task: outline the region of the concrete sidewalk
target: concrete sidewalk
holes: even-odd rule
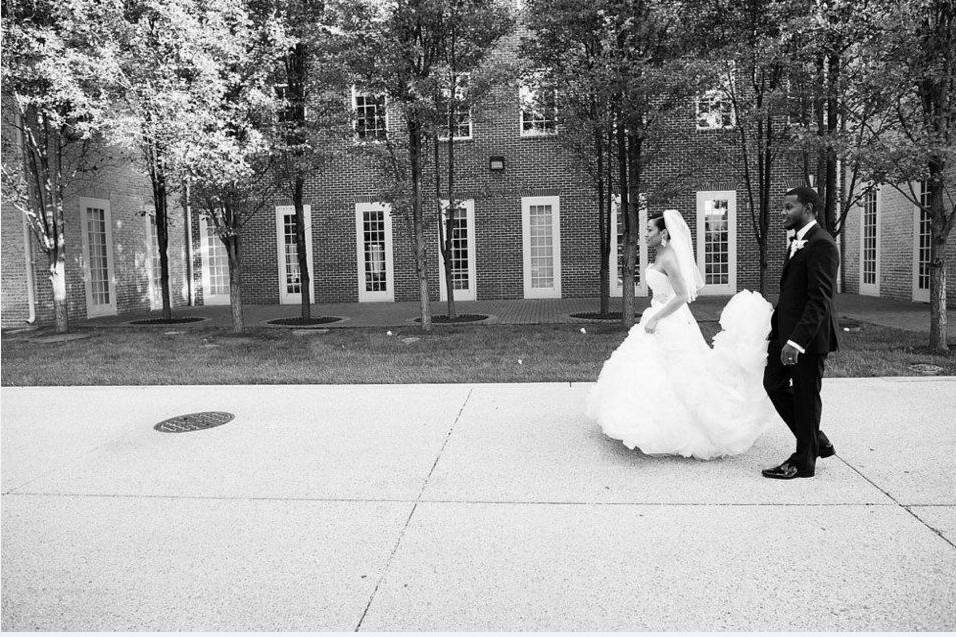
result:
[[[571,314],[599,311],[599,298],[572,298],[567,299],[543,299],[493,300],[456,303],[456,311],[463,314],[483,314],[489,316],[487,324],[536,324],[579,323],[581,319],[572,318]],[[909,303],[875,297],[841,294],[836,298],[836,308],[840,318],[861,321],[911,331],[929,333],[929,305],[921,303]],[[418,318],[419,307],[417,302],[316,304],[312,306],[312,317],[333,316],[346,319],[322,326],[330,328],[403,326]],[[254,327],[272,319],[299,316],[299,305],[244,305],[244,315],[247,326]],[[201,316],[210,319],[198,325],[231,328],[230,306],[197,306],[174,309],[174,316]],[[698,321],[717,321],[730,296],[701,296],[693,303],[692,310]],[[108,326],[123,325],[132,320],[160,316],[159,312],[149,312],[97,318],[78,322],[79,326]],[[446,304],[432,301],[431,310],[436,315],[446,313]],[[636,303],[638,313],[649,306],[649,297],[638,297]],[[611,299],[610,310],[621,312],[621,298]]]
[[[826,379],[824,423],[839,455],[819,462],[817,478],[785,482],[762,479],[758,470],[783,460],[793,441],[783,426],[769,431],[743,456],[709,462],[644,456],[606,438],[582,413],[588,384],[2,388],[2,626],[3,630],[144,631],[283,630],[440,631],[641,630],[950,631],[956,629],[956,493],[952,459],[956,454],[956,378]],[[213,410],[234,412],[234,421],[213,429],[177,434],[155,432],[152,425],[174,415]]]

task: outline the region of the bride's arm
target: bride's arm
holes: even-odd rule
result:
[[[673,297],[650,318],[644,328],[649,332],[653,331],[659,321],[674,312],[688,301],[688,297],[687,288],[676,262],[673,252],[667,251],[661,258],[663,269],[674,291]]]

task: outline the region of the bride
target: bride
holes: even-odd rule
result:
[[[689,307],[704,284],[694,259],[689,228],[677,210],[666,210],[662,216],[649,220],[645,237],[648,248],[656,248],[656,261],[646,269],[646,280],[653,294],[651,305],[604,365],[597,382],[588,397],[587,414],[598,422],[606,435],[647,454],[692,456],[703,460],[745,452],[777,417],[762,383],[772,307],[760,294],[742,290],[729,301],[720,315],[721,332],[715,336],[713,349],[706,343]]]

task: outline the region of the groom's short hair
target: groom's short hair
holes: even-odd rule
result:
[[[799,186],[786,191],[785,196],[795,195],[800,203],[804,206],[810,205],[815,216],[821,211],[822,203],[819,194],[812,188],[805,186]]]

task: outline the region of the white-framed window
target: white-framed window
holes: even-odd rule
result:
[[[736,292],[736,191],[699,191],[696,198],[697,211],[697,261],[704,283],[704,287],[700,294],[732,294]]]
[[[112,226],[110,202],[106,200],[81,197],[79,203],[81,214],[85,288],[88,317],[116,314],[117,310],[113,256]]]
[[[709,90],[696,98],[696,127],[697,131],[727,129],[733,128],[736,124],[733,106],[728,92],[723,88]]]
[[[870,188],[862,198],[860,202],[861,219],[860,224],[860,236],[861,240],[860,253],[860,293],[868,295],[879,295],[879,268],[880,262],[879,246],[880,240],[879,217],[879,188]]]
[[[162,307],[161,266],[158,238],[158,231],[155,213],[145,213],[144,218],[145,225],[146,265],[148,276],[148,293],[150,309],[158,309]]]
[[[544,86],[537,82],[522,80],[519,84],[519,126],[520,136],[525,137],[555,135],[557,118],[556,93],[554,87]]]
[[[451,271],[454,301],[476,301],[476,250],[474,208],[474,199],[459,201],[454,214],[451,253]],[[437,250],[438,261],[440,300],[447,301],[447,292],[444,263],[440,250]],[[439,239],[443,235],[448,213],[448,201],[443,199],[444,217]]]
[[[392,235],[392,222],[390,205],[381,203],[357,203],[355,207],[356,247],[358,278],[358,297],[360,302],[381,301],[394,301],[394,277]]]
[[[466,108],[462,103],[466,96],[470,74],[464,73],[456,77],[456,102],[454,114],[454,140],[469,140],[473,138],[472,131],[472,113],[470,108]],[[443,122],[442,131],[439,138],[443,140],[448,140],[447,122]],[[450,92],[447,88],[442,88],[442,95],[443,99],[448,100]]]
[[[295,206],[276,206],[276,225],[279,298],[280,304],[296,304],[301,302],[301,282],[296,239]],[[305,236],[307,260],[310,267],[310,283],[309,294],[314,303],[314,273],[312,269],[313,258],[312,239],[311,209],[310,205],[304,205],[303,210],[305,225]]]
[[[352,103],[354,114],[354,120],[353,125],[357,139],[365,141],[378,141],[386,139],[388,126],[387,107],[387,101],[386,96],[361,91],[353,86],[352,91]]]
[[[275,95],[278,101],[276,108],[276,118],[278,122],[288,122],[295,121],[295,106],[286,101],[288,98],[288,83],[281,83],[274,86]]]
[[[914,208],[913,276],[913,300],[920,302],[929,302],[930,298],[931,258],[931,215],[924,209],[929,207],[929,193],[925,179],[918,184],[921,205]]]
[[[207,214],[201,214],[199,222],[201,246],[203,305],[219,305],[228,304],[230,300],[229,267],[228,254],[224,244],[217,234],[214,220]]]
[[[611,215],[610,254],[609,282],[610,296],[615,297],[623,297],[624,237],[624,217],[620,209],[620,196],[615,196],[612,202]],[[638,215],[638,257],[634,281],[635,285],[635,296],[647,296],[647,288],[644,272],[648,264],[649,255],[647,245],[642,239],[648,220],[648,213],[645,193],[640,193],[641,204]]]
[[[524,280],[524,298],[561,298],[560,199],[556,196],[539,196],[521,198]]]

